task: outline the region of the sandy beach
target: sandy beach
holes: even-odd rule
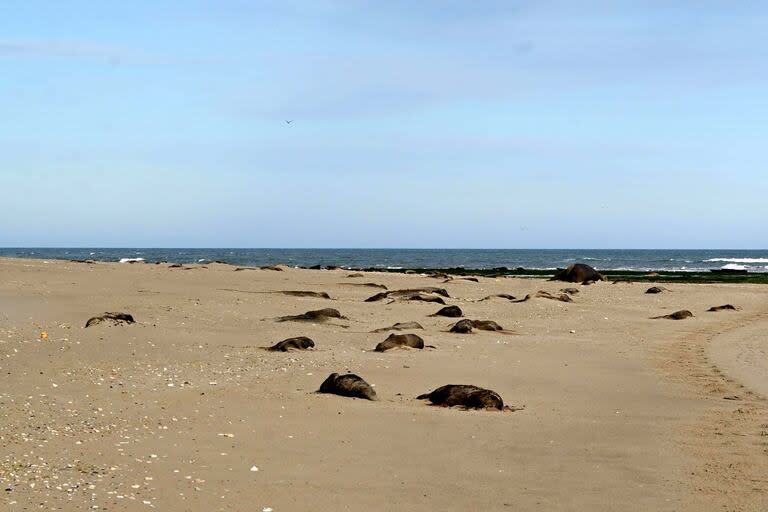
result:
[[[764,511],[768,502],[768,286],[747,284],[666,284],[663,294],[645,294],[649,284],[600,282],[587,286],[536,279],[480,277],[477,282],[414,275],[368,272],[353,278],[348,270],[256,269],[237,271],[230,265],[160,265],[0,259],[0,476],[3,510],[321,511],[353,510],[577,510]],[[449,327],[460,318],[433,317],[441,304],[404,300],[364,302],[382,289],[364,283],[384,285],[389,290],[434,286],[447,289],[447,305],[459,305],[467,319],[494,320],[510,332],[449,333]],[[414,397],[446,384],[472,384],[497,391],[514,412],[435,407]],[[354,372],[375,387],[378,402],[314,392],[332,372]],[[372,351],[390,333],[372,330],[413,320],[425,328],[411,331],[436,348]],[[277,322],[278,317],[333,307],[347,318],[323,322]],[[269,352],[261,348],[293,336],[308,336],[317,346],[309,351]],[[557,295],[565,287],[577,287],[570,303],[538,297],[519,304],[492,294],[510,294],[518,298],[543,290]],[[131,313],[136,324],[83,326],[90,317],[111,311]],[[649,318],[687,308],[695,316],[681,321]],[[285,295],[280,291],[327,292],[331,299]],[[721,304],[734,304],[738,311],[706,312]]]

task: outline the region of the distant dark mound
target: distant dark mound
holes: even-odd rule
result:
[[[131,314],[118,312],[107,312],[101,315],[93,317],[88,320],[85,325],[86,328],[105,322],[109,322],[113,325],[132,324],[136,322]]]
[[[572,265],[565,269],[558,269],[557,271],[551,280],[556,280],[577,283],[586,283],[590,281],[596,281],[603,280],[604,276],[598,272],[592,267],[585,264],[578,263]]]
[[[648,288],[645,293],[648,294],[658,294],[668,290],[666,288],[657,286],[653,286],[653,287]]]
[[[332,373],[321,385],[318,391],[320,393],[326,393],[355,398],[360,398],[374,401],[378,399],[375,391],[372,386],[359,376],[352,374],[339,375],[338,373]]]

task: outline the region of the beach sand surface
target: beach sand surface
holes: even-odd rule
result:
[[[556,293],[570,284],[533,279],[479,277],[479,283],[414,275],[370,272],[353,278],[348,270],[244,270],[221,264],[184,266],[0,259],[0,478],[3,510],[322,511],[498,510],[681,511],[697,510],[768,511],[768,287],[757,285],[666,284],[667,292],[649,296],[641,283],[579,285],[571,304],[537,297],[521,304],[486,296],[505,292],[520,298],[540,290]],[[456,319],[430,316],[442,305],[415,301],[363,301],[381,290],[362,283],[381,283],[391,290],[428,286],[443,287],[469,319],[495,320],[510,332],[449,333]],[[496,390],[515,413],[434,407],[414,397],[445,384],[471,384]],[[332,372],[358,374],[375,387],[378,402],[315,393]],[[425,330],[412,330],[435,348],[373,352],[389,333],[370,331],[408,320],[419,322]],[[321,323],[276,321],[277,317],[330,307],[347,317]],[[315,350],[280,353],[261,348],[293,336],[309,336],[316,344]],[[131,313],[137,324],[83,326],[90,317],[112,311]],[[332,299],[289,296],[273,291],[326,291]],[[695,316],[681,321],[649,319],[684,308]],[[738,311],[706,312],[709,307],[728,303],[740,306]]]

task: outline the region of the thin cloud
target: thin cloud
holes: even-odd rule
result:
[[[61,59],[96,62],[116,65],[121,64],[148,65],[168,65],[213,64],[218,60],[193,57],[175,56],[110,45],[79,41],[45,40],[16,40],[0,39],[0,58],[33,59]]]

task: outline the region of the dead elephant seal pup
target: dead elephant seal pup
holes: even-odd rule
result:
[[[466,319],[458,322],[451,327],[449,332],[465,334],[470,333],[475,329],[490,331],[505,331],[499,324],[494,321],[488,320],[472,320]]]
[[[473,321],[466,319],[460,321],[455,324],[450,328],[450,332],[455,333],[459,333],[464,334],[471,333],[474,327]]]
[[[453,306],[447,306],[442,308],[432,315],[429,316],[457,317],[461,317],[464,316],[462,311],[459,306],[451,305]]]
[[[729,310],[734,311],[738,310],[738,308],[730,304],[724,304],[726,305],[716,306],[712,307],[707,310],[709,312],[715,312],[725,310]]]
[[[501,298],[506,299],[512,301],[516,300],[516,297],[512,295],[508,294],[496,294],[494,295],[490,295],[478,300],[478,302],[481,301],[485,301],[490,300],[494,298]]]
[[[400,299],[408,301],[419,301],[433,303],[444,305],[446,304],[442,297],[430,295],[422,293],[415,293],[408,295],[402,295],[398,296]]]
[[[396,297],[406,298],[406,300],[425,300],[417,298],[415,299],[412,297],[426,297],[422,294],[436,294],[446,298],[450,298],[449,294],[444,288],[430,287],[395,290],[379,293],[366,299],[365,302],[373,302],[385,299],[391,296]]]
[[[415,334],[391,334],[386,339],[375,347],[374,351],[379,352],[383,352],[395,348],[409,348],[424,349],[425,347],[424,340],[419,336]]]
[[[648,288],[645,293],[648,294],[656,294],[661,293],[668,290],[666,288],[657,286],[653,286],[653,287]]]
[[[365,399],[374,401],[378,399],[375,391],[372,386],[359,376],[352,374],[339,375],[338,373],[332,373],[321,385],[318,391],[320,393],[334,394],[342,396]]]
[[[303,314],[297,315],[284,316],[277,319],[278,322],[293,321],[312,321],[323,322],[331,318],[346,319],[346,317],[340,314],[338,310],[331,308],[326,308],[322,309],[309,311]]]
[[[553,300],[557,300],[563,302],[573,302],[573,299],[569,295],[564,293],[559,295],[555,295],[545,291],[541,290],[536,292],[535,297],[540,298],[545,298]]]
[[[565,269],[558,269],[557,271],[551,280],[557,280],[578,283],[584,283],[590,281],[604,280],[604,276],[598,272],[592,267],[585,264],[578,263],[571,265]]]
[[[107,321],[111,322],[113,325],[130,324],[136,323],[133,317],[131,314],[118,312],[107,312],[101,315],[93,317],[88,320],[85,325],[86,328]]]
[[[382,284],[372,283],[341,283],[339,284],[347,286],[368,287],[378,288],[380,289],[387,290],[387,286],[386,286]]]
[[[383,332],[391,330],[410,330],[417,329],[424,330],[423,326],[416,322],[398,322],[391,326],[377,329],[371,331],[372,333]]]
[[[328,299],[332,300],[328,293],[326,292],[302,291],[280,291],[272,293],[279,293],[284,295],[300,297],[308,297]]]
[[[304,336],[285,339],[270,347],[263,347],[264,350],[273,351],[286,352],[292,350],[304,350],[315,347],[315,344],[313,340]]]
[[[472,320],[473,327],[480,330],[493,331],[502,331],[504,330],[499,324],[494,321],[488,320]]]
[[[456,406],[468,409],[481,409],[504,410],[504,404],[502,398],[495,392],[491,390],[482,388],[472,385],[451,385],[453,384],[439,387],[430,393],[419,395],[416,399],[423,400],[428,400],[434,405],[446,407],[452,407]]]
[[[563,288],[565,289],[561,289],[560,292],[565,293],[571,295],[578,294],[579,292],[580,291],[576,288]]]
[[[662,319],[681,320],[695,316],[690,311],[686,310],[681,310],[670,314],[661,316],[651,317],[653,319]]]
[[[479,282],[478,278],[474,277],[449,277],[443,281],[443,283],[447,283],[453,281],[459,280],[463,280],[472,282],[479,283]]]

